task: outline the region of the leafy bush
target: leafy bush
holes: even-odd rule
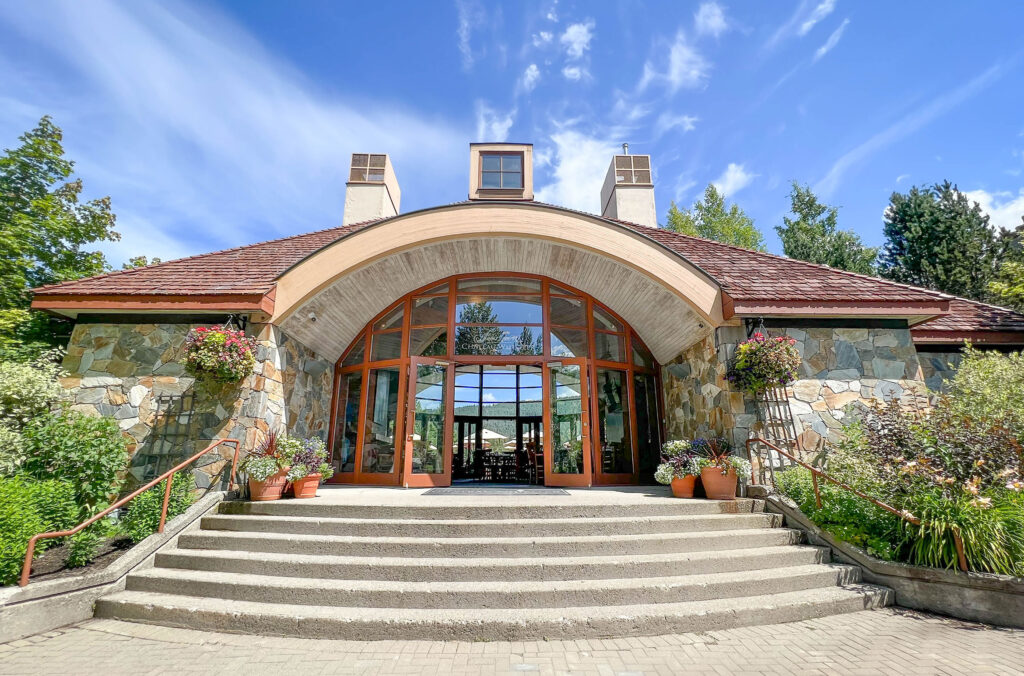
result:
[[[44,358],[31,363],[0,362],[0,423],[16,430],[22,428],[32,419],[46,412],[62,393],[62,389],[57,380],[60,371],[58,365],[52,361]]]
[[[126,513],[121,522],[121,532],[131,539],[132,543],[137,543],[156,532],[159,526],[165,488],[165,483],[161,482],[128,503]],[[167,521],[185,512],[194,501],[195,482],[191,471],[186,469],[175,474],[168,506]]]
[[[100,545],[104,538],[103,532],[94,525],[78,533],[70,538],[68,554],[64,564],[69,568],[84,567],[94,560]]]
[[[947,383],[947,395],[943,404],[952,412],[966,417],[1002,419],[1015,434],[1019,442],[1024,443],[1024,388],[1024,353],[1018,352],[1007,354],[991,351],[979,351],[967,345],[964,350],[962,360],[953,379]]]
[[[22,477],[0,478],[0,585],[13,584],[19,576],[29,540],[35,534],[74,527],[78,520],[78,509],[76,505],[74,487],[70,482],[57,480],[35,481]],[[42,540],[37,547],[37,552],[55,544],[57,540]]]
[[[24,431],[27,457],[21,469],[25,474],[40,479],[58,478],[71,481],[76,488],[77,500],[82,516],[86,517],[102,509],[119,488],[118,474],[124,470],[129,459],[126,443],[116,421],[112,419],[94,417],[70,410],[62,410],[43,415],[33,420]]]
[[[24,441],[19,432],[4,425],[0,424],[0,477],[14,475],[25,460]]]

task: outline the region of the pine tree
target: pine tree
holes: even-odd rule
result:
[[[856,232],[837,230],[838,207],[821,204],[808,186],[801,186],[794,180],[790,194],[792,218],[783,217],[784,225],[775,228],[782,242],[784,254],[788,257],[868,275],[872,275],[879,248],[865,247]]]
[[[734,203],[726,208],[724,196],[717,190],[713,184],[709,184],[705,190],[703,198],[699,200],[688,210],[680,210],[673,200],[670,206],[667,217],[667,228],[683,234],[699,237],[758,251],[765,251],[763,234],[755,227],[753,219],[749,217]]]

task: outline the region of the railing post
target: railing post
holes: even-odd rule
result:
[[[162,509],[159,525],[157,532],[159,533],[163,533],[168,509],[174,475],[172,472],[167,478],[167,482],[164,494]]]
[[[815,498],[816,504],[817,509],[822,509],[822,503],[817,475],[817,472],[811,471],[813,489],[815,494]]]
[[[953,527],[952,532],[958,560],[958,567],[963,572],[969,572],[963,541],[958,527]]]

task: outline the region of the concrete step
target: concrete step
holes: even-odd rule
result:
[[[157,567],[242,574],[341,580],[421,581],[542,581],[655,577],[676,575],[680,573],[697,574],[778,568],[829,562],[829,549],[802,545],[788,545],[701,552],[543,558],[437,558],[338,556],[220,550],[176,549],[162,551],[155,556]]]
[[[540,518],[495,520],[487,519],[464,520],[388,519],[371,520],[367,519],[252,515],[216,515],[203,517],[202,529],[243,532],[307,534],[370,537],[376,536],[450,538],[587,536],[695,532],[778,527],[782,525],[782,517],[776,514],[743,514],[674,515],[664,516],[545,519]]]
[[[423,538],[405,537],[368,537],[263,533],[238,533],[230,531],[197,531],[181,534],[177,547],[184,549],[226,549],[238,551],[381,557],[393,556],[442,558],[449,557],[500,557],[595,556],[621,554],[644,554],[725,550],[796,544],[802,542],[802,533],[796,530],[779,528],[756,528],[706,532],[566,537]]]
[[[390,640],[399,637],[406,640],[528,640],[578,638],[592,638],[710,631],[742,626],[797,621],[879,607],[892,603],[892,590],[861,584],[827,587],[775,594],[697,601],[620,606],[604,605],[562,608],[514,609],[420,609],[364,608],[264,603],[131,591],[119,592],[96,601],[96,616],[202,630],[349,640]]]
[[[265,515],[331,518],[408,520],[413,519],[446,520],[561,519],[583,519],[616,517],[629,518],[636,517],[723,514],[748,514],[754,511],[754,500],[741,498],[731,501],[719,501],[700,499],[652,498],[650,502],[595,504],[557,504],[558,496],[548,496],[543,504],[523,504],[511,503],[500,505],[459,504],[459,497],[446,496],[438,500],[448,500],[435,505],[410,504],[406,505],[354,504],[341,504],[320,499],[296,500],[282,500],[267,502],[229,501],[220,504],[219,514],[260,514]]]
[[[129,575],[126,588],[130,591],[176,594],[186,591],[189,596],[277,604],[371,608],[427,608],[440,609],[501,608],[510,609],[653,604],[686,602],[780,593],[860,582],[860,569],[852,566],[817,564],[780,569],[625,579],[558,581],[425,582],[363,581],[277,577],[228,573],[155,568]]]

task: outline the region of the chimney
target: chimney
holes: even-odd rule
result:
[[[605,179],[601,192],[601,213],[603,217],[625,221],[656,228],[658,227],[650,160],[650,155],[628,155],[628,145],[623,144],[624,154],[614,156]]]
[[[400,212],[400,192],[399,185],[388,155],[384,154],[365,154],[353,153],[352,158],[349,179],[346,185],[345,203],[343,221],[343,225],[394,216]]]

